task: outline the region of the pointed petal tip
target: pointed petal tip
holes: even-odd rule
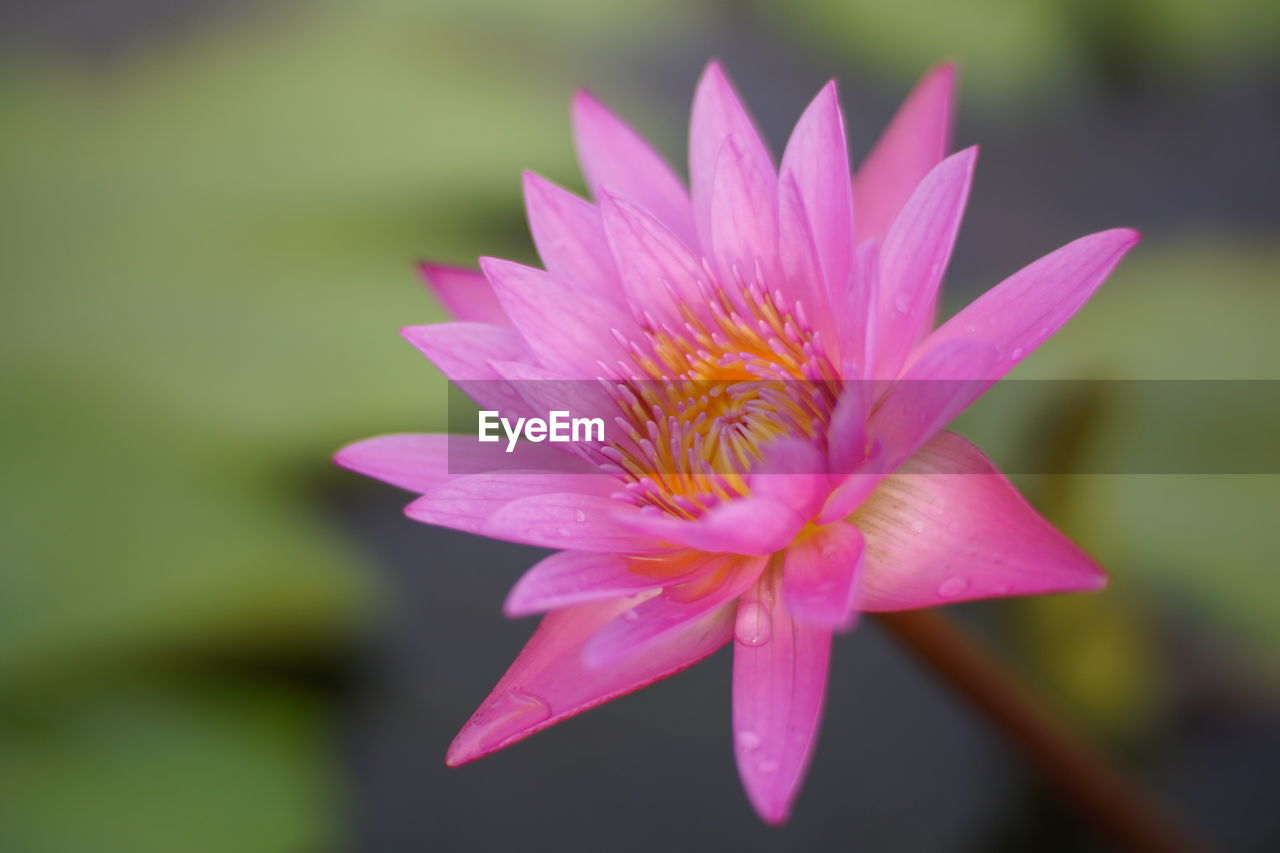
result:
[[[763,802],[752,799],[752,805],[758,817],[767,825],[774,828],[781,828],[789,822],[792,808],[790,803],[785,801],[777,802]]]
[[[925,74],[926,78],[953,83],[958,73],[958,60],[949,58],[936,64],[928,69]]]
[[[1116,252],[1121,257],[1139,243],[1142,239],[1142,234],[1136,229],[1128,227],[1119,227],[1098,232],[1079,238],[1076,242],[1087,241],[1097,241],[1093,244],[1099,250]]]
[[[450,768],[458,768],[486,755],[489,751],[481,750],[470,738],[464,739],[466,728],[465,725],[463,730],[459,732],[446,750],[445,765]]]
[[[1130,248],[1138,243],[1142,240],[1143,236],[1139,230],[1133,228],[1123,227],[1114,230],[1119,234],[1124,234],[1127,238],[1127,243],[1126,248]]]
[[[831,77],[822,87],[814,97],[813,102],[818,102],[826,100],[833,102],[837,110],[839,109],[839,93],[837,80]]]
[[[616,120],[617,118],[606,104],[589,88],[581,87],[572,94],[570,101],[570,119],[577,126],[592,119],[592,114],[604,114]]]
[[[518,619],[540,614],[542,612],[523,594],[518,582],[510,591],[502,604],[502,614],[509,619]]]
[[[699,83],[705,81],[714,76],[724,79],[727,79],[721,58],[717,56],[713,56],[707,62],[699,76]]]
[[[474,272],[476,270],[426,259],[419,259],[414,263],[418,271],[430,284],[436,278],[442,275],[447,275],[453,272]]]
[[[342,468],[352,471],[356,473],[360,473],[355,466],[355,462],[352,449],[357,442],[353,442],[342,446],[331,454],[331,459],[333,463]]]
[[[795,799],[798,793],[798,786],[793,787],[762,784],[759,777],[749,780],[743,775],[742,781],[749,803],[759,819],[769,827],[781,827],[787,824],[791,818]]]
[[[514,262],[506,259],[490,256],[480,256],[477,260],[480,270],[486,278],[492,279],[495,275],[499,275],[515,267],[522,266]]]
[[[704,98],[712,89],[720,96],[729,98],[734,104],[741,104],[742,101],[733,82],[725,69],[721,59],[713,58],[708,62],[698,80],[695,90],[695,103],[701,94]]]

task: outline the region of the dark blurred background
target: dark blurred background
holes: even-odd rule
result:
[[[951,309],[1037,256],[1083,233],[1128,224],[1146,240],[1068,330],[1018,369],[1020,378],[1280,379],[1280,4],[1247,0],[721,2],[164,0],[10,0],[0,4],[0,390],[0,454],[5,478],[0,579],[0,849],[20,853],[582,850],[1078,851],[1104,849],[1034,778],[1008,745],[869,624],[837,642],[824,736],[791,825],[779,831],[757,823],[736,780],[729,733],[728,654],[458,771],[443,767],[444,746],[504,670],[534,625],[501,617],[503,593],[538,552],[411,524],[399,514],[406,496],[331,467],[333,448],[371,433],[442,428],[444,384],[395,329],[442,318],[411,269],[419,256],[464,263],[483,253],[533,260],[518,193],[522,167],[579,188],[568,131],[567,96],[588,84],[679,162],[692,84],[708,56],[722,56],[776,149],[812,93],[831,75],[840,80],[855,156],[861,156],[919,72],[947,57],[963,69],[957,143],[984,145],[971,206],[947,287]],[[1030,499],[1114,572],[1108,593],[953,608],[959,619],[1219,850],[1280,850],[1280,586],[1275,575],[1280,476],[1020,476]],[[1107,395],[974,410],[962,430],[979,440],[996,435],[1053,464],[1156,442],[1172,455],[1212,443],[1274,442],[1276,419],[1232,411],[1141,412]]]

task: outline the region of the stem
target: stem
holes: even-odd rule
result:
[[[1013,676],[936,609],[877,614],[882,624],[906,647],[928,663],[932,670],[994,721],[1023,751],[1028,759],[1097,831],[1119,847],[1137,853],[1192,853],[1203,849],[1177,828],[1159,808],[1098,750],[1071,731],[1020,686]]]

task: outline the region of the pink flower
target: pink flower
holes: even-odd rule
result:
[[[450,473],[444,435],[389,435],[354,444],[337,453],[338,464],[421,494],[406,510],[413,519],[561,551],[532,566],[505,601],[509,616],[547,613],[521,655],[450,746],[447,762],[455,766],[483,756],[586,709],[680,671],[731,641],[733,645],[733,726],[738,767],[753,806],[768,823],[786,821],[811,754],[823,706],[832,633],[852,626],[858,613],[920,608],[980,598],[1100,588],[1107,579],[1093,562],[1040,517],[975,447],[941,427],[1074,315],[1139,237],[1123,228],[1079,238],[1012,275],[936,329],[933,309],[969,190],[977,148],[947,155],[954,71],[942,66],[922,79],[852,180],[834,82],[823,88],[801,117],[776,165],[718,64],[711,64],[698,85],[690,123],[690,189],[648,145],[587,92],[573,98],[574,137],[594,205],[531,173],[524,180],[529,223],[546,271],[492,258],[480,259],[481,273],[429,265],[423,272],[458,322],[405,329],[403,334],[453,380],[607,379],[635,434],[593,451],[591,471]],[[727,408],[694,420],[670,394],[635,401],[619,390],[647,380],[678,388],[682,380],[740,382],[718,399]],[[546,410],[530,380],[471,384],[484,408]],[[830,392],[798,415],[746,380],[798,380]]]

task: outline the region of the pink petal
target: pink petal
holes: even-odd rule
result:
[[[510,503],[532,496],[546,495],[584,497],[607,501],[609,495],[617,490],[617,481],[603,475],[572,474],[523,471],[502,471],[459,476],[437,486],[410,504],[405,511],[410,518],[425,523],[507,539],[504,525],[490,523],[491,518]],[[511,541],[525,541],[513,537]]]
[[[827,524],[845,518],[862,502],[882,477],[884,450],[883,443],[868,434],[866,417],[870,409],[875,383],[863,379],[844,383],[828,428],[828,468],[833,486],[816,518],[818,524]]]
[[[800,538],[785,551],[783,590],[787,609],[796,622],[835,629],[847,625],[855,603],[856,583],[864,552],[864,539],[859,529],[849,523],[839,522],[818,528],[811,535]]]
[[[508,261],[485,257],[480,263],[512,322],[540,363],[566,377],[589,379],[599,375],[598,361],[609,363],[628,357],[612,331],[617,328],[628,338],[635,337],[630,321],[617,299],[588,285]]]
[[[631,554],[655,553],[668,550],[648,537],[620,523],[615,516],[621,504],[613,499],[589,494],[554,493],[534,495],[514,500],[499,509],[487,519],[483,532],[487,536],[546,548]]]
[[[533,566],[517,582],[506,599],[504,610],[508,616],[517,617],[589,602],[623,597],[684,580],[707,569],[705,562],[678,564],[673,561],[670,575],[652,570],[654,562],[663,563],[664,557],[649,557],[641,562],[629,556],[603,553],[565,551],[551,555]]]
[[[813,235],[828,294],[842,292],[849,278],[853,259],[853,201],[847,143],[835,82],[831,81],[822,89],[797,122],[783,155],[780,172],[780,181],[795,180]]]
[[[733,676],[733,723],[737,764],[749,798],[760,817],[771,825],[786,822],[810,759],[823,708],[832,630],[794,621],[786,606],[779,570],[771,568],[739,601],[735,632]]]
[[[614,515],[620,526],[648,539],[703,551],[748,555],[762,555],[772,553],[786,546],[804,525],[804,518],[785,504],[756,495],[726,501],[712,508],[696,520],[685,520],[660,513],[626,511]]]
[[[541,475],[528,472],[500,472],[495,474],[466,475],[446,482],[409,504],[404,512],[414,520],[507,541],[549,548],[616,553],[644,553],[662,550],[653,543],[618,525],[610,514],[616,505],[590,477],[583,475]]]
[[[356,442],[342,448],[334,456],[335,463],[342,467],[404,489],[421,494],[431,490],[448,479],[448,435],[394,434],[380,436]]]
[[[821,509],[816,519],[817,524],[828,524],[848,517],[856,508],[860,506],[884,477],[883,473],[854,473],[846,476],[831,493]],[[881,470],[877,454],[873,455],[868,467],[874,471]]]
[[[653,216],[615,195],[606,188],[600,194],[604,229],[627,295],[634,304],[660,314],[673,321],[679,319],[678,306],[700,308],[705,302],[697,283],[707,278],[700,261],[680,239]]]
[[[474,270],[431,263],[421,263],[419,268],[425,279],[450,314],[458,320],[506,326],[509,322],[488,281],[478,270]]]
[[[691,601],[680,600],[668,590],[641,603],[632,610],[625,611],[603,627],[583,648],[584,663],[592,670],[611,668],[631,657],[645,655],[652,648],[663,643],[670,634],[683,632],[690,624],[710,618],[716,620],[732,618],[733,608],[722,615],[720,611],[755,582],[766,562],[763,557],[737,561],[723,569],[725,576],[721,583],[704,595]]]
[[[696,241],[691,204],[682,182],[660,156],[632,130],[590,94],[584,91],[573,97],[572,115],[577,152],[588,187],[598,199],[601,186],[607,186],[652,214],[681,240],[692,246]]]
[[[811,442],[795,439],[780,439],[772,442],[765,448],[763,458],[751,471],[748,482],[752,497],[757,500],[776,504],[802,520],[809,520],[826,496],[824,490],[829,483],[824,456]]]
[[[978,148],[971,147],[947,158],[929,172],[909,198],[890,228],[881,251],[879,304],[877,312],[877,350],[873,376],[879,378],[895,378],[915,343],[931,324],[936,296],[951,255],[969,192]]]
[[[750,162],[748,168],[752,173],[774,174],[771,156],[754,125],[719,64],[713,61],[707,67],[698,83],[694,98],[690,123],[689,162],[695,227],[704,253],[710,255],[712,227],[712,200],[718,162],[726,139],[731,135],[738,137],[742,158]]]
[[[1042,518],[976,448],[958,435],[943,432],[889,477],[885,479],[853,516],[866,538],[866,560],[862,574],[861,609],[868,611],[902,610],[981,598],[1097,589],[1106,584],[1106,577],[1093,561]]]
[[[924,177],[945,155],[950,143],[955,68],[948,64],[934,68],[921,78],[859,168],[853,182],[859,242],[884,238],[892,222],[914,189]]]
[[[1121,228],[1102,232],[1080,238],[1030,264],[981,296],[939,328],[921,344],[913,358],[921,361],[934,348],[965,337],[989,342],[1000,355],[982,375],[992,381],[998,379],[1048,338],[1080,309],[1125,255],[1141,238],[1136,231]]]
[[[996,359],[996,349],[985,341],[958,339],[949,341],[931,349],[911,366],[899,381],[894,384],[868,422],[868,431],[883,447],[878,473],[889,473],[924,445],[991,386],[991,381],[983,379]]]
[[[829,472],[841,478],[858,470],[868,454],[868,436],[866,430],[866,421],[870,406],[870,382],[855,380],[842,383],[841,391],[827,428],[827,456]]]
[[[867,380],[875,376],[874,367],[878,345],[877,318],[880,290],[879,241],[871,240],[859,245],[855,253],[853,268],[842,295],[832,302],[840,345],[841,371],[844,378]]]
[[[716,613],[667,636],[646,653],[603,671],[589,671],[581,661],[581,646],[606,623],[643,600],[644,595],[570,607],[548,614],[514,663],[456,737],[448,750],[445,762],[454,767],[497,750],[567,718],[687,668],[724,645],[733,631],[729,612]]]
[[[594,436],[576,441],[553,443],[534,443],[522,440],[516,448],[547,447],[599,470],[599,464],[606,461],[599,452],[600,448],[611,443],[624,449],[631,448],[629,438],[618,434],[614,420],[619,410],[616,402],[599,382],[579,379],[569,379],[553,371],[526,363],[494,361],[491,365],[497,374],[509,382],[512,390],[527,410],[545,418],[547,413],[566,410],[575,418],[601,418],[605,423],[604,442],[597,441]],[[564,468],[563,464],[542,467]],[[577,464],[568,467],[576,470]]]
[[[605,288],[618,281],[618,275],[606,243],[599,210],[595,206],[534,173],[526,172],[522,178],[529,226],[540,257],[548,271],[573,279],[595,288]]]
[[[481,405],[492,409],[516,411],[522,407],[520,399],[490,366],[492,361],[518,361],[532,359],[531,355],[520,336],[511,327],[468,322],[454,322],[402,328],[401,335],[425,355],[441,372]]]
[[[788,175],[778,183],[778,243],[779,265],[788,309],[799,303],[805,317],[816,333],[815,341],[835,359],[841,339],[837,322],[833,314],[816,247],[813,229],[794,176]]]
[[[722,283],[733,282],[739,274],[748,280],[755,279],[757,268],[764,272],[766,286],[776,279],[778,264],[777,180],[771,164],[750,156],[741,140],[732,134],[725,139],[719,156],[711,190],[710,215],[710,246],[720,272]]]

